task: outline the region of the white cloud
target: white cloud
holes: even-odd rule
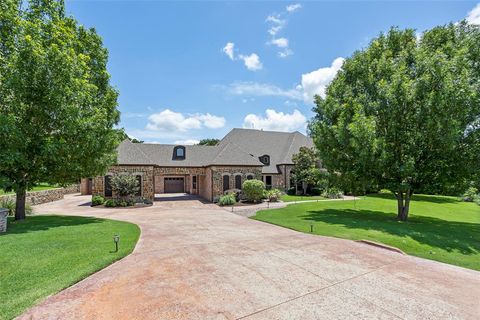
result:
[[[234,82],[228,86],[228,92],[235,95],[254,96],[277,96],[284,97],[292,99],[301,100],[303,99],[302,92],[294,89],[285,90],[276,86],[269,84],[253,82]]]
[[[228,42],[224,48],[221,50],[232,60],[234,60],[234,43],[230,42]]]
[[[252,114],[248,114],[244,119],[243,127],[246,128],[259,129],[277,131],[283,131],[288,132],[296,130],[302,130],[305,128],[307,119],[300,111],[294,110],[291,114],[280,112],[278,112],[273,109],[267,109],[265,112],[265,117],[258,115]]]
[[[288,39],[283,37],[279,38],[273,39],[268,43],[275,45],[280,48],[287,48],[288,46]]]
[[[184,116],[184,114],[167,109],[160,112],[150,115],[148,119],[149,121],[146,127],[147,130],[154,131],[169,132],[167,133],[178,132],[185,132],[192,129],[199,129],[203,127],[212,128],[222,128],[225,124],[225,120],[223,117],[213,116],[209,114],[197,114]]]
[[[470,24],[476,25],[480,25],[480,3],[478,3],[468,14],[466,18],[466,21]]]
[[[202,121],[204,126],[210,129],[216,129],[224,127],[226,122],[225,118],[213,115],[207,113],[205,114],[195,116],[201,121]]]
[[[246,66],[248,70],[255,71],[259,70],[263,68],[263,66],[258,55],[254,53],[253,53],[249,55],[239,55],[239,59],[243,60],[245,65]]]
[[[234,51],[235,47],[234,43],[232,42],[228,42],[222,50],[230,59],[234,61],[236,60],[240,60],[244,61],[244,65],[246,66],[248,70],[255,71],[259,70],[263,68],[263,66],[260,60],[260,58],[256,53],[252,53],[249,55],[239,54],[236,56]]]
[[[195,145],[199,143],[201,141],[193,139],[192,139],[189,139],[185,140],[178,140],[174,141],[174,144],[181,145]]]
[[[314,95],[320,95],[321,97],[325,97],[325,91],[327,87],[335,77],[337,73],[341,68],[345,60],[344,58],[338,56],[329,67],[323,67],[311,72],[303,74],[301,77],[301,83],[290,89],[284,89],[272,84],[253,82],[246,82],[240,81],[234,82],[227,86],[218,85],[217,87],[233,95],[244,96],[268,96],[283,97],[294,100],[303,101],[309,104],[314,104]]]
[[[291,49],[287,48],[285,50],[278,52],[279,57],[281,58],[285,58],[293,54],[293,51]]]
[[[303,90],[303,95],[305,102],[309,103],[313,103],[314,95],[320,95],[321,97],[325,97],[325,92],[326,88],[334,78],[339,70],[340,70],[345,60],[344,58],[340,57],[335,59],[332,63],[330,67],[319,68],[319,69],[302,75],[301,86],[297,87]]]
[[[295,11],[303,7],[302,6],[302,5],[298,3],[296,4],[292,4],[287,6],[286,8],[287,12],[291,12],[290,13]]]

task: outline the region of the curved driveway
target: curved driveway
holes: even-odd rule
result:
[[[211,204],[204,204],[197,200],[156,202],[152,207],[137,209],[117,209],[91,208],[85,205],[90,196],[68,196],[63,200],[35,207],[37,212],[92,216],[130,221],[140,225],[142,232],[138,245],[131,255],[46,300],[25,313],[21,318],[26,319],[370,319],[478,319],[480,312],[480,272],[403,255],[351,241],[305,234],[252,220],[230,213]]]

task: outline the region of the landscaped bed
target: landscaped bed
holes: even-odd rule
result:
[[[396,220],[397,202],[391,194],[366,196],[357,201],[324,201],[293,204],[281,209],[265,210],[258,212],[254,219],[282,226],[303,232],[309,233],[312,224],[314,234],[322,235],[355,240],[365,239],[382,243],[396,247],[408,254],[473,269],[480,270],[480,207],[473,203],[462,202],[454,197],[415,195],[411,203],[411,211],[407,222],[400,222]]]
[[[47,296],[55,293],[73,284],[132,252],[140,233],[138,226],[125,222],[87,217],[61,216],[32,216],[21,222],[9,221],[7,233],[0,236],[0,319],[10,319],[18,315]],[[120,236],[119,251],[115,252],[113,237],[116,233]]]

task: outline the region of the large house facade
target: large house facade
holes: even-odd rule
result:
[[[81,194],[101,195],[107,198],[115,196],[110,185],[111,176],[118,174],[127,174],[136,176],[141,186],[138,196],[153,201],[156,194],[169,193],[186,193],[198,195],[209,201],[215,201],[220,196],[229,190],[240,189],[244,181],[248,179],[256,179],[263,180],[267,188],[288,189],[291,185],[291,171],[293,167],[292,157],[302,146],[313,147],[313,143],[311,139],[298,132],[289,133],[248,129],[232,129],[216,146],[190,145],[178,145],[135,143],[126,140],[119,145],[118,150],[117,165],[111,167],[105,176],[81,179]]]

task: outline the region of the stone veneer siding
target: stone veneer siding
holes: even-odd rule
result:
[[[278,167],[280,171],[280,174],[263,174],[263,181],[265,181],[265,176],[272,176],[272,188],[283,190],[287,190],[290,186],[290,176],[293,165],[279,165]]]
[[[51,189],[39,191],[32,191],[26,193],[26,203],[32,205],[36,205],[50,202],[63,199],[65,194],[77,193],[81,190],[78,184],[77,185],[73,185],[62,188]],[[0,196],[0,201],[16,201],[16,195],[14,194],[8,195]]]
[[[191,190],[191,176],[194,175],[201,176],[205,175],[206,168],[201,167],[154,167],[154,175],[155,193],[164,193],[164,177],[176,177],[180,176],[185,178],[185,192],[197,194],[198,190],[199,184],[197,179],[197,190]]]
[[[105,175],[127,174],[134,175],[142,175],[141,197],[153,201],[154,199],[154,166],[112,166],[109,170]],[[96,195],[105,196],[104,191],[104,176],[98,176],[93,178],[92,185],[92,196]],[[115,193],[113,191],[113,197],[115,197]]]
[[[214,201],[218,197],[223,194],[223,175],[229,175],[229,189],[235,189],[235,175],[242,175],[242,184],[247,179],[247,175],[252,174],[254,177],[254,179],[262,180],[261,166],[248,167],[244,166],[211,166],[212,176],[212,191],[211,198],[207,200]]]

